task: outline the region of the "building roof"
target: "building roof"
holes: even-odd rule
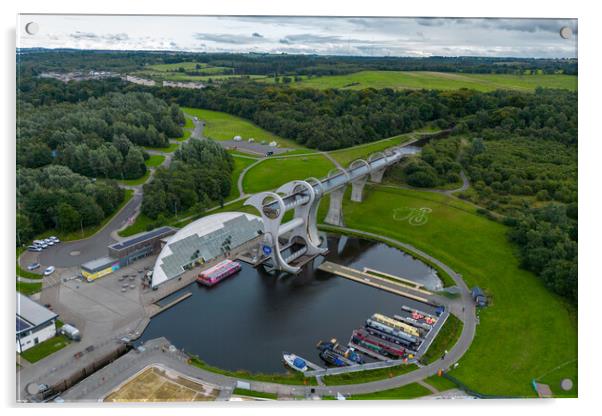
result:
[[[101,257],[103,258],[98,258],[90,261],[81,265],[81,268],[92,271],[97,269],[100,267],[112,265],[112,264],[117,262],[120,260],[110,257]]]
[[[168,226],[164,226],[145,233],[139,235],[130,239],[115,243],[108,247],[115,250],[121,250],[151,239],[171,233],[173,233],[177,230],[175,228]]]
[[[170,237],[157,259],[153,271],[152,283],[154,287],[185,272],[183,266],[189,264],[197,259],[208,261],[222,254],[225,249],[232,249],[258,236],[258,231],[263,230],[263,224],[260,218],[254,215],[238,212],[225,212],[204,217],[189,224]]]
[[[17,292],[16,329],[17,333],[22,332],[49,321],[56,318],[58,315],[27,297]]]

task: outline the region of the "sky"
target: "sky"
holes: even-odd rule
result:
[[[496,19],[422,18],[330,17],[234,16],[110,16],[88,15],[20,15],[17,42],[18,47],[70,48],[85,49],[191,51],[196,52],[242,52],[374,56],[479,56],[502,57],[577,58],[577,19]],[[30,22],[38,23],[39,31],[34,35],[27,34],[24,26]],[[559,32],[565,26],[572,29],[572,37],[563,40]]]

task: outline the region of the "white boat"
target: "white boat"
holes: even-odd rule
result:
[[[304,372],[308,370],[308,367],[305,361],[301,358],[295,355],[295,354],[283,352],[283,359],[286,364],[293,369],[297,371]]]

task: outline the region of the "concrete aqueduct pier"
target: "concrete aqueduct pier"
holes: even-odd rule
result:
[[[261,215],[264,226],[263,249],[265,255],[270,257],[274,268],[291,273],[300,272],[300,266],[290,264],[304,255],[313,256],[324,253],[326,249],[322,247],[317,228],[317,212],[322,196],[330,194],[330,205],[325,220],[327,224],[344,226],[342,205],[347,185],[352,185],[351,201],[362,202],[364,188],[368,180],[380,184],[386,169],[408,155],[416,153],[415,148],[399,146],[372,154],[367,160],[359,159],[352,162],[347,169],[336,168],[329,172],[328,176],[321,180],[311,177],[304,180],[295,180],[284,184],[275,191],[261,192],[250,197],[244,204],[255,207]],[[286,213],[294,210],[293,219],[283,223]]]

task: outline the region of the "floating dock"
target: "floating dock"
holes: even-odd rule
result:
[[[380,277],[328,261],[326,261],[319,265],[318,269],[327,272],[373,287],[393,293],[421,302],[429,304],[433,303],[423,296],[425,291],[412,288],[405,284]]]
[[[183,301],[189,297],[192,296],[192,292],[188,292],[166,304],[162,306],[160,306],[155,304],[153,305],[157,307],[149,313],[149,318],[152,318],[156,316],[166,310],[170,308]]]

